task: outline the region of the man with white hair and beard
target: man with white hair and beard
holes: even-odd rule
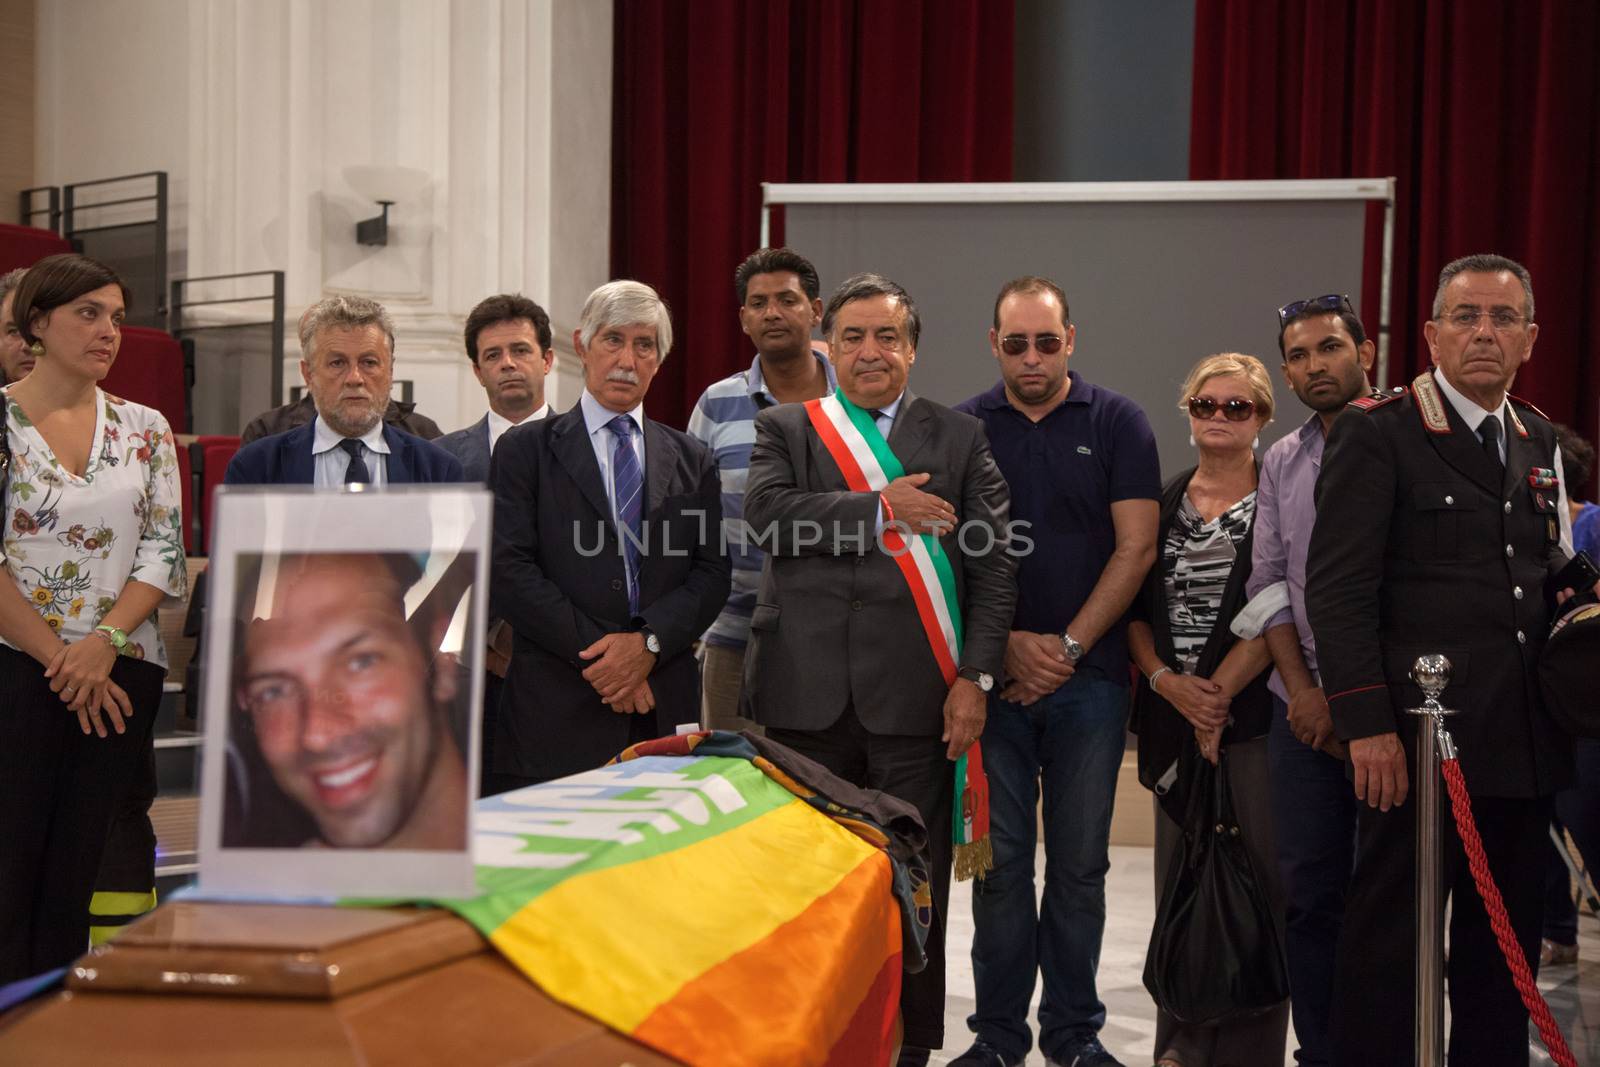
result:
[[[464,481],[460,461],[435,445],[383,422],[393,380],[394,330],[386,310],[375,301],[353,296],[333,296],[314,304],[301,319],[300,335],[303,357],[299,367],[318,414],[311,423],[246,444],[229,463],[225,484],[309,484],[324,488],[360,483],[378,487],[393,484]]]
[[[624,748],[700,718],[700,684],[691,646],[720,613],[730,590],[731,564],[720,543],[722,487],[709,451],[694,437],[645,417],[642,400],[673,343],[668,308],[651,287],[626,280],[604,283],[587,298],[573,340],[586,383],[578,404],[558,416],[515,425],[498,440],[489,465],[495,516],[491,614],[509,623],[515,635],[493,747],[497,771],[506,786],[546,781],[602,765]]]

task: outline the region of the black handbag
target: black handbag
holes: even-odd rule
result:
[[[1183,840],[1166,877],[1147,953],[1143,982],[1158,1006],[1179,1021],[1189,1025],[1215,1024],[1260,1013],[1282,1003],[1289,995],[1286,965],[1278,930],[1263,890],[1254,873],[1234,813],[1224,748],[1215,767],[1196,752],[1185,753],[1184,776],[1189,779],[1187,816],[1183,822]]]

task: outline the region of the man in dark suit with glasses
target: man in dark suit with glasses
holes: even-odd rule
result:
[[[1472,800],[1472,811],[1514,931],[1530,966],[1537,967],[1545,859],[1553,795],[1573,778],[1571,742],[1546,712],[1535,674],[1558,590],[1546,587],[1566,562],[1567,510],[1554,428],[1535,408],[1507,393],[1539,335],[1530,276],[1523,266],[1502,256],[1476,254],[1444,267],[1424,334],[1434,363],[1398,395],[1357,399],[1331,426],[1316,491],[1317,513],[1307,562],[1306,603],[1335,734],[1347,745],[1358,805],[1356,858],[1337,955],[1331,1034],[1334,1065],[1412,1065],[1415,1019],[1415,812],[1405,802],[1410,792],[1418,717],[1406,713],[1424,700],[1410,673],[1419,656],[1442,653],[1452,664],[1451,682],[1442,697]],[[1528,1062],[1528,1015],[1508,974],[1452,819],[1444,817],[1439,834],[1441,885],[1450,906],[1447,971],[1451,1022],[1449,1057],[1454,1067],[1507,1067]]]

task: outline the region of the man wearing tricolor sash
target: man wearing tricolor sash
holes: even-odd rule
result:
[[[870,273],[850,279],[830,298],[822,323],[840,388],[833,397],[765,409],[758,416],[746,492],[745,517],[768,557],[752,620],[744,690],[747,712],[776,739],[854,784],[900,797],[916,807],[929,831],[931,906],[926,970],[906,976],[901,999],[906,1049],[900,1063],[918,1064],[943,1043],[944,989],[943,932],[954,843],[958,842],[978,870],[988,811],[976,745],[986,717],[985,697],[1002,667],[1016,596],[1009,524],[1009,493],[978,421],[910,393],[906,385],[921,330],[915,304],[902,287]],[[961,821],[953,815],[957,779],[969,784]]]

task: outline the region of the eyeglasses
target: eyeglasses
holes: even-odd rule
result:
[[[1490,310],[1483,310],[1472,308],[1459,308],[1444,316],[1445,320],[1458,330],[1467,331],[1475,329],[1483,317],[1487,316],[1496,331],[1508,332],[1524,324],[1525,320],[1520,314],[1503,308]]]
[[[1255,404],[1250,400],[1242,398],[1232,398],[1220,404],[1209,397],[1189,396],[1186,403],[1190,416],[1202,421],[1211,419],[1220,408],[1228,421],[1241,422],[1250,418],[1255,410]]]
[[[1039,334],[1032,338],[1021,334],[1009,334],[1000,339],[999,346],[1004,353],[1011,356],[1020,356],[1027,352],[1030,345],[1043,356],[1054,355],[1061,351],[1064,345],[1064,340],[1061,336],[1053,334]]]
[[[1278,309],[1278,317],[1280,330],[1292,320],[1307,313],[1324,312],[1333,313],[1343,311],[1355,314],[1349,296],[1342,294],[1326,294],[1318,297],[1288,303]]]

